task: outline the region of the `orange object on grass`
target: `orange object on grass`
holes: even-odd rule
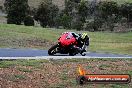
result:
[[[86,71],[82,68],[83,67],[79,65],[79,70],[78,68],[79,74],[80,75],[85,75],[86,73]]]

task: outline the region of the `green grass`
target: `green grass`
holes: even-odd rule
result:
[[[105,64],[101,64],[99,67],[100,70],[103,70],[112,66]]]
[[[103,68],[112,67],[110,65],[103,64],[98,67]]]
[[[57,40],[62,32],[68,31],[72,31],[79,32],[74,30],[56,29],[50,28],[32,27],[33,26],[28,27],[21,25],[14,25],[4,24],[0,24],[0,47],[3,48],[32,48],[45,49],[49,49],[47,48],[51,47],[51,43],[57,42]],[[88,49],[91,51],[100,52],[118,53],[121,54],[132,54],[132,32],[124,33],[119,33],[97,32],[87,32],[90,37],[90,45]],[[83,32],[82,30],[81,32]]]
[[[19,74],[13,74],[15,75],[10,75],[5,79],[11,80],[9,81],[17,82],[19,80],[25,80],[27,77],[25,75]]]
[[[7,74],[9,75],[5,74],[7,76],[2,77],[5,79],[13,82],[17,82],[21,80],[26,80],[27,78],[27,76],[22,74]]]
[[[0,61],[0,68],[7,68],[12,67],[17,65],[17,66],[21,65],[19,66],[31,66],[36,68],[40,68],[41,67],[41,63],[46,63],[50,61],[46,60],[24,60],[20,59],[22,60],[14,60],[12,61],[8,60],[10,61],[6,60]],[[31,72],[31,70],[26,69],[22,68],[18,68],[18,70],[27,72]]]
[[[0,61],[0,68],[9,68],[9,67],[17,65],[13,62],[11,61]]]
[[[31,72],[33,71],[25,68],[17,68],[17,70],[24,72]]]
[[[26,76],[24,75],[19,75],[21,74],[17,75],[15,75],[13,76],[17,79],[23,80],[21,79],[26,79]]]
[[[132,71],[128,71],[128,74],[132,76]]]
[[[125,84],[113,84],[109,87],[114,88],[130,88],[130,86]]]

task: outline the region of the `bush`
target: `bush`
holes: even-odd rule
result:
[[[34,26],[34,19],[30,16],[26,16],[24,20],[24,25],[27,26]]]
[[[132,22],[132,3],[124,3],[126,4],[122,4],[120,7],[120,12],[123,17],[126,17],[128,22]]]
[[[119,12],[119,10],[117,2],[111,1],[101,1],[98,5],[98,9],[100,13],[100,14],[102,17],[103,18],[107,19],[108,16],[112,16],[112,14],[118,14]]]
[[[39,5],[38,9],[37,9],[35,14],[34,15],[35,20],[40,22],[40,25],[43,27],[50,26],[51,27],[55,26],[55,19],[57,15],[59,10],[58,7],[50,2],[43,2]]]
[[[95,18],[94,20],[89,22],[85,23],[84,28],[85,30],[92,31],[100,31],[99,28],[101,28],[104,22],[104,20],[100,18]]]
[[[4,7],[0,6],[0,10],[4,9],[2,8]]]
[[[73,25],[73,29],[76,29],[78,31],[83,30],[83,22],[81,21],[75,21]]]
[[[8,15],[7,16],[7,23],[12,24],[16,24],[20,25],[24,20],[25,16],[27,15],[29,6],[28,5],[28,0],[5,0],[5,3],[4,3],[6,11]]]
[[[63,27],[66,28],[71,28],[71,22],[72,18],[69,16],[65,14],[60,18],[60,21]]]

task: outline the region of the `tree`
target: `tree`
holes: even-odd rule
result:
[[[34,26],[34,21],[32,17],[30,16],[26,16],[24,20],[24,25],[27,26]]]
[[[37,10],[36,11],[35,15],[34,16],[35,20],[40,22],[40,24],[42,27],[51,26],[49,27],[55,26],[55,19],[57,15],[59,10],[57,6],[53,4],[51,3],[53,2],[42,2],[39,6]]]
[[[72,12],[74,8],[74,2],[73,2],[70,0],[65,0],[65,3],[64,14],[71,15],[72,15]]]
[[[111,1],[101,1],[98,5],[98,11],[101,17],[105,19],[109,18],[108,17],[108,16],[112,16],[114,14],[118,14],[119,12],[119,10],[117,2]]]
[[[81,0],[69,0],[76,3],[80,3]]]
[[[16,24],[20,25],[24,20],[24,19],[26,16],[28,12],[29,7],[28,4],[28,0],[5,0],[5,1],[4,5],[7,13],[7,23],[12,24]]]
[[[50,14],[49,12],[50,18],[48,22],[48,24],[51,28],[52,27],[56,26],[56,19],[58,15],[59,10],[58,6],[51,4],[53,5],[50,5],[49,9],[50,7]]]
[[[80,16],[80,20],[83,22],[85,22],[86,18],[88,15],[89,7],[88,6],[88,2],[83,0],[79,3],[78,8],[78,15]]]
[[[128,22],[132,22],[132,3],[125,3],[120,6],[120,11],[122,16],[127,18]]]
[[[110,31],[115,31],[113,30],[114,28],[114,24],[118,22],[120,16],[119,13],[119,7],[117,3],[118,2],[110,1],[102,1],[98,3],[96,8],[97,12],[95,16],[97,16],[95,18],[99,18],[100,20],[101,21],[97,21],[94,19],[96,21],[94,22],[98,24],[98,22],[102,21],[100,22],[102,22],[100,26],[105,25],[104,27],[107,27],[105,29],[109,28]],[[98,28],[99,26],[95,26]]]
[[[83,30],[83,26],[86,21],[86,19],[88,15],[90,10],[89,11],[89,6],[88,1],[81,0],[79,4],[78,2],[77,12],[76,21],[74,25],[73,24],[73,28],[77,29],[78,30]]]
[[[63,14],[63,16],[62,16],[60,21],[63,27],[66,28],[71,28],[71,23],[72,17],[68,16],[67,14]]]

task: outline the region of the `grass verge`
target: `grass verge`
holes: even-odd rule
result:
[[[33,48],[44,49],[48,49],[57,42],[57,40],[61,34],[62,32],[69,31],[74,31],[79,33],[80,32],[85,32],[83,31],[68,30],[62,29],[45,28],[35,27],[28,27],[20,25],[14,25],[4,24],[0,24],[0,47],[3,48]],[[100,52],[116,53],[121,54],[132,54],[132,32],[126,33],[118,33],[94,32],[87,32],[90,38],[90,45],[88,49],[89,51]]]
[[[14,64],[14,66],[10,66],[7,68],[1,66],[0,69],[0,77],[1,81],[0,86],[5,88],[9,88],[11,86],[14,88],[20,87],[23,88],[31,88],[29,87],[36,88],[42,87],[45,88],[60,88],[64,87],[71,88],[131,88],[132,86],[132,82],[128,84],[89,84],[81,86],[76,83],[76,78],[78,74],[78,65],[82,65],[82,66],[86,71],[87,74],[130,74],[132,77],[132,71],[131,73],[132,68],[130,64],[132,64],[132,60],[130,59],[101,59],[103,58],[97,59],[76,59],[76,58],[74,59],[55,60],[23,60],[23,62],[21,63],[22,60],[4,61],[0,61],[1,63],[5,64],[10,63]],[[33,65],[23,64],[29,62],[31,63],[35,65]],[[39,62],[39,68],[36,68],[38,65]]]

